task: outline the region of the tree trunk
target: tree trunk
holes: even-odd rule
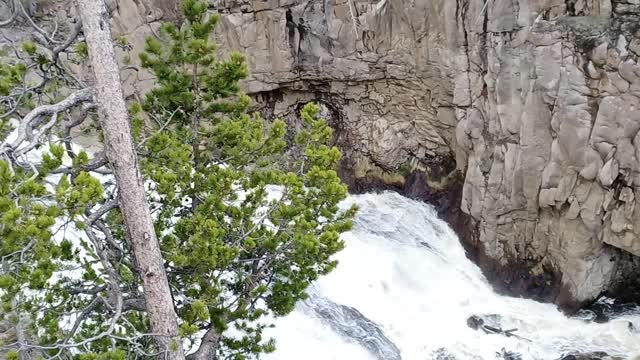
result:
[[[116,62],[107,10],[103,0],[77,0],[78,6],[95,78],[95,90],[96,101],[100,116],[100,122],[105,138],[105,151],[113,169],[119,190],[120,204],[128,234],[143,282],[146,306],[151,325],[151,332],[156,334],[155,339],[161,353],[158,358],[181,360],[185,358],[181,341],[177,334],[177,318],[159,244],[154,229],[153,223],[146,198],[143,180],[138,165],[126,105],[124,100],[118,64]]]
[[[212,328],[209,329],[202,338],[201,343],[197,351],[187,356],[187,360],[209,360],[216,359],[216,351],[219,345],[221,336],[212,324]]]

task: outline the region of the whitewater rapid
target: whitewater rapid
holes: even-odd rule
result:
[[[293,314],[275,321],[276,327],[267,333],[277,340],[277,351],[266,358],[281,360],[430,360],[481,360],[496,359],[496,353],[504,350],[519,353],[523,360],[555,360],[570,352],[604,351],[625,359],[640,358],[640,334],[629,331],[629,321],[640,330],[640,313],[624,314],[604,324],[591,323],[575,318],[567,318],[552,305],[528,300],[503,296],[494,293],[479,269],[467,259],[457,237],[445,222],[438,219],[434,209],[425,204],[390,193],[352,196],[346,203],[355,202],[360,208],[353,230],[343,235],[347,247],[336,256],[340,263],[335,271],[313,284],[308,300],[299,304]],[[486,334],[467,326],[468,317],[475,314],[499,314],[501,318],[502,329],[518,328],[516,334],[525,339]]]

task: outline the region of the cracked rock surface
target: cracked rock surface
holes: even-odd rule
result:
[[[506,272],[509,268],[524,268],[524,276],[542,283],[537,285],[559,288],[545,297],[567,307],[590,300],[607,291],[638,298],[632,289],[639,270],[640,238],[640,2],[636,0],[488,0],[358,0],[213,0],[210,5],[223,16],[217,33],[222,48],[247,52],[252,76],[244,85],[268,115],[292,118],[302,102],[321,101],[336,128],[354,178],[368,178],[401,185],[407,181],[402,167],[428,174],[422,178],[428,188],[447,187],[452,174],[434,174],[433,165],[452,158],[464,179],[459,207],[474,220],[475,234],[466,244],[480,252],[485,268]],[[514,292],[531,290],[530,283],[523,288]]]

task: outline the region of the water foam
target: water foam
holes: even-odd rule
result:
[[[473,359],[496,359],[496,352],[504,350],[521,353],[523,360],[552,360],[572,351],[602,351],[627,359],[640,356],[640,334],[628,330],[629,322],[640,329],[640,314],[625,314],[605,324],[588,323],[581,319],[567,318],[552,305],[523,299],[501,296],[493,292],[478,267],[468,260],[455,234],[436,214],[430,206],[403,197],[394,193],[354,195],[347,202],[356,202],[360,208],[353,230],[343,236],[347,246],[336,258],[341,262],[336,270],[313,285],[310,299],[298,305],[294,314],[276,320],[276,327],[268,334],[276,338],[278,350],[267,358],[280,360],[317,359],[395,359],[394,347],[403,360],[447,359],[444,355],[460,360]],[[518,328],[516,334],[525,339],[487,334],[467,327],[466,319],[473,314],[499,314],[503,328]]]

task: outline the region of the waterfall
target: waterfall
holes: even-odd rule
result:
[[[603,351],[623,359],[633,359],[640,354],[640,334],[630,329],[630,324],[640,330],[640,310],[622,314],[604,324],[591,323],[583,319],[566,317],[552,305],[524,299],[503,296],[495,294],[477,266],[467,259],[458,238],[429,205],[405,198],[395,193],[353,195],[346,203],[356,203],[360,208],[353,230],[342,235],[347,247],[337,257],[339,264],[336,270],[312,284],[309,299],[300,303],[292,314],[275,320],[275,327],[267,334],[276,338],[278,349],[267,359],[290,360],[370,359],[377,360],[439,360],[496,359],[496,353],[511,352],[520,354],[523,360],[553,360],[571,352]],[[517,329],[515,337],[487,333],[469,327],[466,320],[474,314],[495,320],[502,329]]]

